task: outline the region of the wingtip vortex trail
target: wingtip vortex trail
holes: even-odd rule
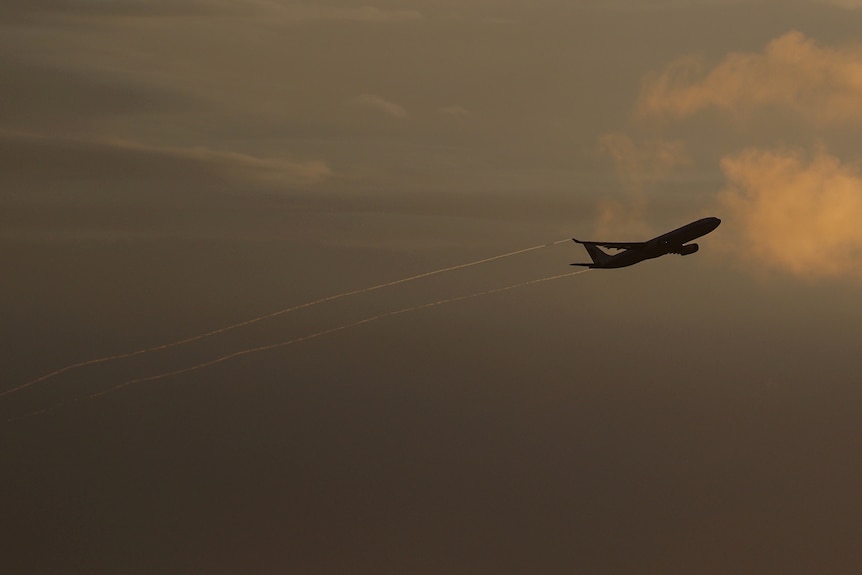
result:
[[[242,356],[288,346],[363,325],[386,318],[426,309],[437,306],[494,294],[549,281],[582,274],[592,270],[585,269],[526,281],[502,287],[444,299],[387,312],[289,340],[241,350],[210,360],[184,368],[127,381],[104,390],[90,394],[89,398],[98,398],[134,384],[161,379],[172,376],[191,372]]]
[[[569,240],[565,239],[513,251],[502,254],[439,269],[376,285],[340,293],[293,306],[199,334],[174,341],[132,351],[88,360],[74,363],[45,374],[12,388],[0,392],[0,399],[26,389],[34,385],[75,369],[156,352],[194,342],[289,313],[324,303],[400,284],[505,258],[559,244]]]
[[[97,399],[132,385],[197,371],[235,358],[291,345],[315,339],[387,318],[431,308],[437,306],[494,294],[532,285],[587,273],[590,268],[531,280],[502,287],[444,299],[387,312],[289,340],[237,351],[187,367],[153,375],[132,379],[67,403],[59,404],[28,413],[8,420],[13,421],[25,419],[53,411],[65,405],[85,399]]]

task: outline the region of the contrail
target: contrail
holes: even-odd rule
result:
[[[172,342],[125,353],[88,360],[68,365],[13,388],[0,392],[0,398],[23,390],[48,379],[77,368],[104,363],[110,361],[133,357],[178,346],[196,341],[279,316],[291,312],[327,302],[384,288],[447,272],[465,268],[570,241],[566,239],[514,251],[495,256],[419,274],[405,278],[330,296],[263,315],[231,325]]]
[[[581,274],[592,270],[586,269],[532,280],[507,286],[461,296],[454,297],[388,312],[290,340],[242,350],[225,355],[214,359],[181,369],[127,381],[102,391],[91,394],[89,398],[96,398],[113,392],[133,384],[156,380],[172,376],[191,372],[242,356],[287,346],[306,341],[373,322],[385,318],[421,310],[445,304],[474,298],[506,291],[530,285],[554,280]]]
[[[129,380],[104,390],[90,394],[87,398],[92,399],[98,398],[134,384],[157,380],[173,376],[192,372],[242,356],[287,346],[322,337],[334,333],[356,327],[389,317],[422,310],[441,305],[507,291],[526,286],[582,274],[592,270],[586,269],[577,271],[541,278],[475,293],[454,297],[383,313],[354,322],[342,325],[297,338],[276,343],[242,350],[184,368],[145,377]],[[52,411],[65,404],[59,404],[52,407],[42,409],[9,419],[10,422],[31,417]]]

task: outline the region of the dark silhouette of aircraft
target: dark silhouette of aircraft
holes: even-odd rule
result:
[[[583,245],[592,259],[593,263],[574,263],[570,265],[581,266],[596,269],[618,268],[633,265],[645,260],[669,254],[689,255],[698,251],[699,247],[696,243],[688,244],[686,243],[712,232],[722,221],[717,217],[708,217],[696,221],[647,241],[643,242],[605,242],[583,241],[572,238],[575,242]],[[625,250],[619,253],[611,255],[603,251],[599,246],[612,249]]]

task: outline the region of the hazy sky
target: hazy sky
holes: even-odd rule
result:
[[[315,305],[181,346],[74,369],[0,397],[2,456],[0,567],[13,574],[281,573],[422,575],[436,573],[858,574],[862,566],[860,345],[862,341],[862,2],[715,0],[289,2],[285,0],[7,0],[0,5],[0,258],[4,353],[0,355],[0,394],[70,364],[164,344],[330,296],[569,238],[636,242],[710,214],[724,221],[693,257],[670,256],[622,270],[592,272],[386,317],[312,339],[90,397],[127,381],[187,368],[239,351],[308,336],[390,312],[566,273],[588,255],[571,241]]]

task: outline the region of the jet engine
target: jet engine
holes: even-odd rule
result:
[[[678,253],[683,256],[692,254],[698,251],[699,247],[697,243],[692,243],[694,244],[682,245]]]

